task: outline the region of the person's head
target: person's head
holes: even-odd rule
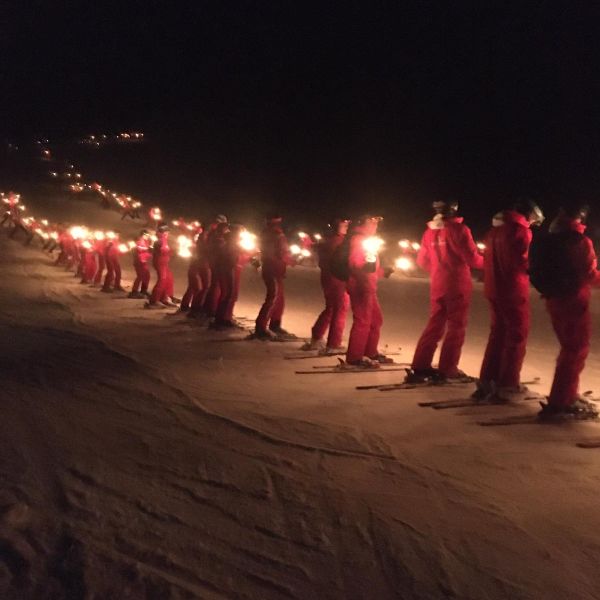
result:
[[[351,222],[349,219],[342,218],[336,217],[338,218],[333,219],[330,225],[331,231],[337,235],[346,235],[348,231],[349,226]]]
[[[266,217],[266,223],[268,227],[280,227],[282,223],[283,219],[281,215],[279,213],[275,212],[273,213],[269,213]]]
[[[590,210],[589,204],[581,203],[575,203],[577,202],[564,206],[562,206],[559,212],[559,216],[569,219],[577,221],[581,223],[585,223],[589,214]]]
[[[363,231],[365,235],[371,236],[376,234],[379,223],[384,217],[368,214],[364,214],[359,217],[356,222],[357,226]]]
[[[146,229],[142,229],[140,233],[140,236],[144,238],[149,238],[150,236],[150,231]]]
[[[435,215],[441,215],[444,217],[451,217],[455,215],[458,211],[458,202],[451,200],[437,200],[432,203],[432,207]]]
[[[229,230],[229,224],[226,222],[219,222],[216,229],[216,233],[219,235],[225,235]]]
[[[168,235],[169,230],[169,226],[167,224],[163,223],[157,227],[157,234],[164,236]]]
[[[215,218],[215,223],[227,223],[228,221],[227,217],[226,216],[222,214],[218,214]]]
[[[542,210],[536,202],[532,199],[527,198],[523,198],[518,200],[513,204],[512,209],[525,217],[528,221],[530,225],[539,226],[544,222],[545,218]]]

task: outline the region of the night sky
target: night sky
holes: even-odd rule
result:
[[[57,1],[2,4],[1,137],[12,140],[40,134],[61,140],[102,130],[140,129],[148,134],[148,148],[139,156],[154,168],[128,166],[123,160],[96,166],[140,193],[177,196],[183,204],[221,205],[241,214],[277,206],[297,219],[324,219],[337,212],[381,211],[393,223],[424,221],[434,197],[459,199],[466,217],[477,225],[487,224],[491,213],[518,195],[533,195],[550,213],[559,203],[583,199],[596,206],[600,188],[600,6],[596,3],[551,3],[321,2],[314,6],[301,2],[165,2],[73,3],[68,11]]]

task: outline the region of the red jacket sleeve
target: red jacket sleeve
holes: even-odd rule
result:
[[[584,236],[577,249],[578,256],[575,257],[575,264],[581,265],[582,275],[582,281],[585,281],[586,283],[595,287],[600,287],[600,273],[597,269],[597,259],[591,239],[586,236]]]
[[[483,269],[483,257],[478,251],[477,247],[473,239],[471,231],[468,226],[463,226],[462,229],[459,247],[461,249],[462,257],[466,264],[473,269]]]
[[[418,266],[425,271],[430,272],[431,270],[430,244],[428,238],[428,230],[423,235],[421,240],[421,244],[419,250],[416,260]]]

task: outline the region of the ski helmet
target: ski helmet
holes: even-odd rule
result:
[[[432,203],[433,210],[436,214],[440,214],[444,216],[452,216],[457,213],[458,209],[458,202],[451,200],[437,200]]]
[[[356,221],[357,226],[358,225],[362,225],[369,221],[374,221],[378,223],[383,220],[383,217],[367,213],[367,214],[360,215]]]
[[[532,199],[524,198],[516,201],[512,208],[516,211],[528,218],[533,225],[540,226],[545,219],[543,212],[539,205]]]
[[[227,223],[228,221],[228,220],[226,216],[222,214],[218,214],[215,218],[215,222],[218,223]]]
[[[560,212],[565,216],[572,219],[585,223],[590,211],[590,206],[584,203],[573,203],[569,205],[561,207]]]
[[[168,225],[164,223],[161,223],[157,228],[157,232],[160,233],[165,233],[169,231],[170,229]]]

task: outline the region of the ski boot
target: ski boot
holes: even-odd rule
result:
[[[275,337],[284,340],[288,340],[295,339],[298,337],[293,334],[282,328],[280,324],[272,324],[269,328],[269,330]]]
[[[393,364],[394,360],[386,355],[381,353],[377,353],[377,354],[371,357],[369,357],[371,360],[376,362],[380,364]]]
[[[256,330],[245,339],[251,340],[255,339],[263,341],[276,341],[276,337],[271,331],[265,330]]]
[[[467,375],[464,371],[458,369],[451,375],[445,375],[445,380],[449,383],[472,383],[476,381],[476,378]]]
[[[301,351],[317,351],[320,353],[325,349],[325,345],[323,341],[319,340],[311,339],[303,344],[300,348]]]
[[[114,290],[112,288],[103,286],[100,290],[100,292],[105,293],[113,293]]]
[[[333,356],[345,354],[347,350],[343,345],[338,347],[326,347],[318,351],[319,356]]]
[[[178,305],[178,304],[174,302],[169,298],[161,302],[161,304],[166,307],[177,307]]]
[[[407,374],[405,378],[405,383],[414,383],[418,384],[442,382],[445,381],[445,377],[441,374],[439,370],[431,367],[424,369],[407,369]]]
[[[354,370],[361,369],[370,370],[377,369],[381,368],[381,363],[366,356],[363,356],[362,359],[355,361],[349,363],[340,359],[340,363],[337,368],[340,370]]]
[[[143,305],[145,309],[165,309],[166,305],[156,302],[147,302]]]
[[[539,420],[559,420],[563,419],[586,420],[597,420],[600,416],[598,409],[595,403],[588,400],[582,397],[578,397],[574,402],[568,405],[554,405],[549,402],[545,403],[540,403],[542,408],[538,415]]]
[[[133,291],[129,293],[127,297],[131,299],[145,299],[146,297],[146,295],[140,292],[133,292]]]
[[[470,398],[475,401],[479,402],[483,402],[487,400],[487,398],[493,394],[495,389],[493,383],[481,380],[475,380],[476,386],[476,390],[471,394]]]

